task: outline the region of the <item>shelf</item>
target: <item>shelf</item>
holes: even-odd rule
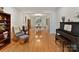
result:
[[[6,40],[0,40],[0,44],[1,43]]]
[[[0,20],[0,23],[5,23],[3,22],[10,23],[10,21],[8,20]]]
[[[2,12],[0,12],[1,15],[8,15],[9,17],[10,14]]]
[[[11,29],[10,28],[10,22],[11,24],[10,20],[11,18],[10,14],[5,13],[1,13],[0,11],[0,17],[1,15],[0,22],[0,45],[1,43],[0,49],[4,47],[8,44],[10,43],[10,33]],[[4,31],[8,31],[8,39],[6,40],[4,40],[4,37],[3,32],[6,32]]]

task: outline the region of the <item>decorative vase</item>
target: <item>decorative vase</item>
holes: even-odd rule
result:
[[[70,22],[70,19],[68,19],[68,22]]]
[[[62,22],[65,22],[65,16],[62,17]]]

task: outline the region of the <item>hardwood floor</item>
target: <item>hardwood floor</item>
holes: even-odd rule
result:
[[[45,30],[41,32],[41,36],[39,37],[38,38],[35,34],[35,32],[32,28],[30,31],[30,33],[29,42],[23,43],[25,44],[20,44],[20,41],[14,42],[16,41],[11,40],[13,41],[7,46],[0,50],[2,52],[61,52],[62,50],[63,49],[59,46],[55,44],[55,35],[49,34],[47,30]],[[67,49],[66,50],[67,52]]]

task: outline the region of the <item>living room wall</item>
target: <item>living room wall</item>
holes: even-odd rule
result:
[[[59,28],[60,24],[58,23],[62,21],[61,17],[64,16],[65,16],[65,22],[69,22],[68,21],[69,18],[71,22],[79,22],[79,18],[77,18],[77,15],[79,15],[79,8],[77,7],[60,7],[57,11],[57,28]]]

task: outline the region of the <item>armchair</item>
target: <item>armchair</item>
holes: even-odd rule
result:
[[[14,34],[16,37],[15,41],[16,40],[20,40],[20,42],[27,42],[25,41],[29,38],[28,31],[27,29],[26,31],[24,25],[22,28],[22,31],[19,26],[14,26],[13,29]]]

